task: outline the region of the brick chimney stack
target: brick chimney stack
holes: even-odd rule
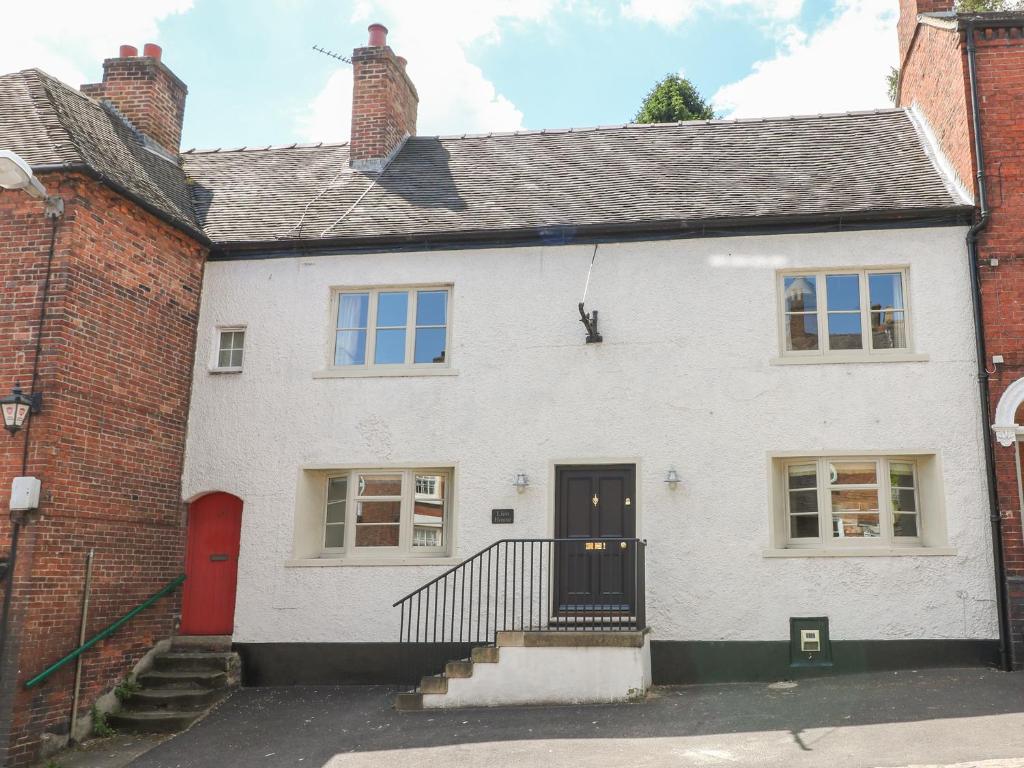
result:
[[[899,42],[899,65],[902,66],[914,36],[918,23],[917,18],[919,14],[930,13],[949,12],[954,9],[955,0],[900,0],[900,12],[897,26]]]
[[[118,58],[105,59],[103,82],[81,86],[81,92],[94,98],[108,101],[140,131],[169,153],[176,156],[179,152],[187,88],[161,60],[162,50],[157,44],[149,43],[144,46],[142,57],[134,46],[121,45]]]
[[[416,132],[418,97],[416,90],[405,69],[406,59],[395,55],[387,43],[387,30],[382,24],[372,24],[369,28],[368,46],[355,49],[352,56],[353,76],[353,90],[350,149],[350,166],[358,170],[379,172],[405,139]]]

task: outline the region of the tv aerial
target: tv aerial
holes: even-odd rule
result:
[[[311,47],[315,51],[336,59],[340,60],[351,65],[351,59],[347,57],[315,45]]]

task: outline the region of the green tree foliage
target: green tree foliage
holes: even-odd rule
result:
[[[900,69],[891,66],[890,71],[886,77],[887,83],[888,96],[890,100],[894,105],[896,104],[898,87],[900,74]]]
[[[700,94],[690,81],[676,74],[669,74],[653,87],[644,100],[640,110],[634,118],[636,123],[657,123],[711,119],[715,117],[713,108]]]

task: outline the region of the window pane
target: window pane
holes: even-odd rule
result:
[[[348,365],[361,365],[365,364],[366,331],[361,330],[341,331],[337,333],[336,338],[335,365],[339,366]]]
[[[416,325],[446,325],[447,291],[417,291]]]
[[[441,475],[416,474],[415,479],[415,494],[413,547],[443,547],[444,537],[444,518],[446,487],[446,477]]]
[[[833,513],[860,512],[878,512],[878,496],[877,489],[857,489],[835,490],[831,491],[832,509]]]
[[[817,350],[819,346],[819,336],[817,314],[786,314],[785,320],[786,350],[795,351]]]
[[[841,514],[833,514],[833,538],[875,538],[880,536],[879,513],[867,513],[845,512]]]
[[[232,354],[230,350],[223,350],[219,352],[218,359],[218,367],[224,368],[225,367],[231,367],[231,354]]]
[[[860,298],[859,294],[860,278],[858,274],[844,275],[826,275],[827,301],[827,311],[852,310],[860,310]]]
[[[872,343],[874,349],[898,349],[907,347],[905,320],[905,312],[883,311],[878,312],[872,311],[870,319],[872,330]]]
[[[860,462],[836,462],[830,463],[830,481],[832,485],[873,484],[877,482],[876,463],[872,461]]]
[[[902,283],[902,275],[898,273],[888,273],[886,274],[872,274],[868,275],[870,305],[872,310],[904,310]]]
[[[242,363],[242,359],[243,353],[241,349],[235,349],[228,352],[230,361],[229,363],[230,367],[241,367]]]
[[[863,345],[861,330],[861,317],[859,313],[828,313],[829,348],[833,350],[862,349]]]
[[[890,482],[893,487],[914,488],[914,464],[903,462],[889,462]]]
[[[802,489],[815,488],[817,484],[816,469],[816,464],[805,464],[801,465],[793,465],[788,468],[788,487],[791,489]]]
[[[445,359],[446,329],[442,328],[416,328],[415,342],[414,363],[443,363]]]
[[[817,538],[819,535],[819,518],[815,515],[801,515],[790,517],[790,536],[793,538]]]
[[[916,506],[915,493],[913,489],[896,488],[892,488],[891,492],[892,496],[892,507],[894,512],[917,512]]]
[[[355,546],[360,547],[397,547],[399,542],[399,525],[358,525],[356,529],[356,537]]]
[[[401,502],[397,501],[360,501],[357,505],[357,514],[356,523],[361,524],[382,524],[399,523]]]
[[[406,329],[377,330],[376,336],[374,360],[375,364],[401,364],[405,362]]]
[[[816,489],[814,490],[790,491],[789,496],[791,513],[809,513],[818,511],[818,497]]]
[[[369,294],[364,293],[344,294],[340,296],[337,328],[342,329],[365,329],[367,325]]]
[[[376,323],[378,327],[405,327],[407,323],[408,311],[408,292],[382,292],[378,295],[377,316]]]
[[[325,535],[325,541],[324,546],[328,548],[344,548],[344,524],[330,524],[326,526]]]
[[[328,482],[327,504],[326,523],[343,523],[345,520],[345,510],[346,504],[348,479],[344,478],[331,478]]]
[[[794,312],[813,311],[817,309],[816,280],[815,276],[799,276],[784,277],[784,288],[785,308],[787,312]]]
[[[894,536],[901,537],[916,537],[919,535],[918,530],[917,515],[913,514],[894,514]]]
[[[398,474],[364,474],[359,476],[358,495],[362,497],[385,496],[396,496],[401,495],[402,475]]]

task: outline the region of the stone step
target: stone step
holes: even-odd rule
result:
[[[449,678],[467,678],[472,677],[473,671],[473,662],[468,660],[462,660],[458,661],[451,661],[446,664],[444,675]]]
[[[471,659],[473,663],[498,663],[499,659],[499,649],[495,646],[478,646],[472,649]]]
[[[119,731],[133,733],[170,733],[180,731],[188,727],[197,719],[206,713],[206,709],[197,710],[124,711],[108,714],[107,720],[111,727]]]
[[[403,711],[417,711],[423,709],[423,697],[422,693],[411,692],[407,693],[401,693],[396,696],[394,706],[396,710]]]
[[[144,688],[179,689],[217,689],[226,687],[228,683],[228,676],[226,672],[222,671],[168,670],[154,669],[140,675],[137,680]]]
[[[587,631],[567,630],[565,631],[501,631],[497,633],[496,644],[499,647],[622,647],[643,648],[646,632],[630,630],[616,631]]]
[[[196,651],[221,652],[231,652],[232,637],[228,635],[183,635],[174,637],[171,644],[172,650],[185,652]]]
[[[448,688],[448,678],[441,676],[426,676],[421,679],[418,692],[422,694],[442,694],[447,692]]]
[[[210,706],[222,698],[226,693],[224,688],[145,688],[135,692],[122,703],[122,711],[154,711],[167,710],[190,711],[199,710]]]
[[[237,655],[230,652],[180,652],[176,651],[157,655],[154,660],[155,669],[170,671],[229,671],[237,662]]]

